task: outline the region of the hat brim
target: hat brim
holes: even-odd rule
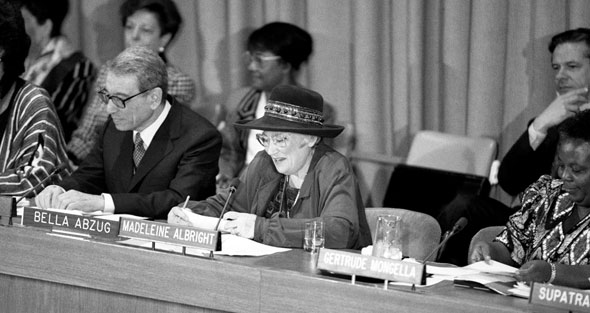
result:
[[[332,138],[338,136],[344,129],[344,127],[336,125],[321,125],[323,126],[308,124],[304,124],[271,117],[265,115],[258,119],[250,121],[238,121],[233,124],[238,128],[243,129],[256,129],[268,131],[288,132],[311,135],[322,137]]]

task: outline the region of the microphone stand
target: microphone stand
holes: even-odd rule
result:
[[[58,173],[67,168],[67,164],[64,163],[55,168],[48,176],[31,188],[15,201],[15,198],[11,196],[0,196],[0,225],[12,225],[12,217],[17,216],[16,208],[17,204],[29,195],[40,186],[46,182],[51,179]]]
[[[49,175],[38,183],[27,192],[20,197],[16,202],[17,205],[20,201],[21,201],[28,196],[36,189],[40,186],[42,185],[49,180],[53,179],[55,175],[59,173],[67,167],[67,165],[65,164],[61,164],[53,170]]]
[[[218,236],[220,237],[220,234],[218,230],[221,221],[224,213],[226,211],[232,196],[237,189],[238,185],[239,186],[240,182],[238,178],[234,178],[230,184],[228,197],[221,212],[218,220],[216,225],[214,229],[215,232],[218,232]],[[213,251],[210,251],[209,258],[213,258],[213,255],[214,257]]]
[[[437,245],[435,249],[431,251],[423,261],[423,264],[425,264],[432,255],[444,246],[451,237],[460,231],[466,226],[468,221],[465,217],[461,217],[455,224],[451,230],[445,233],[445,235],[442,241]]]

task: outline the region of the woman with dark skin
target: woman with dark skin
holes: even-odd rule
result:
[[[522,198],[522,209],[511,216],[505,228],[492,243],[481,242],[477,243],[470,258],[471,262],[495,260],[507,264],[520,267],[515,276],[518,281],[547,282],[559,285],[581,288],[590,288],[590,172],[590,132],[587,127],[590,123],[590,111],[583,111],[564,121],[559,127],[559,142],[554,165],[556,167],[558,179],[545,175],[527,188]]]

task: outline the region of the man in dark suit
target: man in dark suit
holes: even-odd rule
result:
[[[588,89],[590,85],[590,29],[580,28],[553,35],[548,48],[551,55],[551,63],[555,76],[556,97],[543,112],[531,121],[525,131],[504,157],[498,172],[498,184],[511,196],[516,196],[522,192],[543,174],[552,174],[552,167],[558,140],[556,126],[569,117],[590,108]],[[467,261],[467,252],[471,239],[476,232],[484,227],[505,224],[509,216],[518,210],[520,206],[512,208],[494,199],[487,197],[459,197],[452,201],[437,218],[443,231],[451,229],[456,221],[463,216],[469,220],[468,227],[450,239],[439,261],[465,265]]]
[[[36,202],[39,207],[91,211],[103,211],[107,213],[124,213],[154,218],[166,218],[169,209],[183,200],[189,194],[194,201],[204,199],[215,193],[215,177],[218,172],[218,160],[221,147],[221,136],[207,120],[174,101],[172,97],[166,97],[167,85],[166,65],[156,53],[143,47],[131,47],[122,52],[109,64],[105,89],[99,92],[100,99],[106,103],[106,109],[110,116],[100,141],[95,145],[92,152],[72,175],[56,185],[49,186],[37,196]]]

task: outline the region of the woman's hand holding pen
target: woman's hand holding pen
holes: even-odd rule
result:
[[[169,223],[182,225],[187,226],[192,226],[188,216],[185,211],[186,207],[187,204],[190,198],[188,195],[182,207],[180,207],[176,206],[172,208],[168,214],[168,217],[167,222]]]

